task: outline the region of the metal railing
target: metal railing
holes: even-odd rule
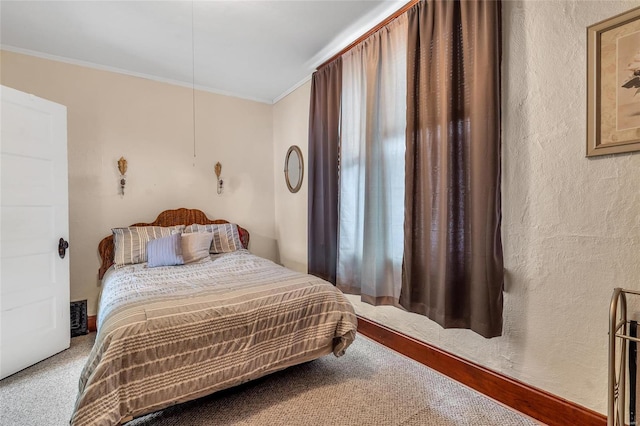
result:
[[[627,302],[626,294],[640,295],[640,291],[618,288],[614,288],[610,306],[609,333],[608,374],[608,394],[607,417],[607,426],[625,426],[626,390],[626,374],[627,342],[630,341],[640,342],[639,338],[633,337],[628,335]],[[616,359],[617,345],[619,342],[619,358]]]

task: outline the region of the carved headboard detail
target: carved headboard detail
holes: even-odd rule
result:
[[[160,213],[153,223],[136,223],[130,226],[165,226],[200,224],[213,224],[230,223],[224,219],[210,220],[201,210],[195,209],[180,208],[175,210],[167,210]],[[101,240],[98,247],[99,254],[101,258],[101,264],[98,275],[99,279],[103,277],[108,268],[113,264],[114,254],[114,249],[113,234]],[[248,231],[238,225],[238,229],[241,242],[244,248],[248,248],[250,236]]]

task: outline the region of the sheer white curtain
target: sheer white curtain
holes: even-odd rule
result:
[[[374,304],[396,304],[400,294],[403,251],[404,198],[406,105],[406,80],[407,18],[405,13],[343,56],[340,171],[337,286],[347,293],[362,294],[362,300]]]

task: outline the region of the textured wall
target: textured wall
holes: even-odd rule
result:
[[[286,267],[303,272],[307,272],[307,241],[308,159],[307,155],[308,147],[309,102],[311,82],[309,81],[274,105],[273,114],[274,178],[276,232],[280,261]],[[286,186],[283,173],[286,153],[291,145],[296,145],[301,149],[303,156],[304,168],[303,185],[297,193],[291,193]]]
[[[200,208],[211,218],[225,218],[245,226],[251,233],[250,249],[258,255],[275,260],[277,256],[274,226],[272,105],[196,91],[196,154],[194,158],[192,91],[188,88],[2,51],[0,83],[68,106],[68,131],[71,300],[88,299],[88,314],[95,314],[99,289],[97,244],[113,227],[152,221],[163,210],[181,207]],[[125,197],[119,196],[117,159],[125,155],[129,165]],[[216,195],[214,163],[222,162],[222,176],[226,178],[224,195]]]
[[[503,5],[504,39],[503,75],[503,235],[506,273],[504,335],[489,341],[467,330],[444,330],[428,319],[390,307],[372,307],[350,296],[358,313],[492,369],[600,412],[606,412],[608,310],[612,289],[617,286],[640,289],[640,153],[585,159],[586,128],[586,26],[640,5],[639,1],[504,1]],[[307,107],[308,99],[299,98],[299,109]]]

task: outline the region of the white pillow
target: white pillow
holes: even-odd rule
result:
[[[204,232],[200,233],[182,233],[182,254],[185,264],[197,261],[207,257],[209,257],[209,251],[213,237],[213,233],[209,232]]]

